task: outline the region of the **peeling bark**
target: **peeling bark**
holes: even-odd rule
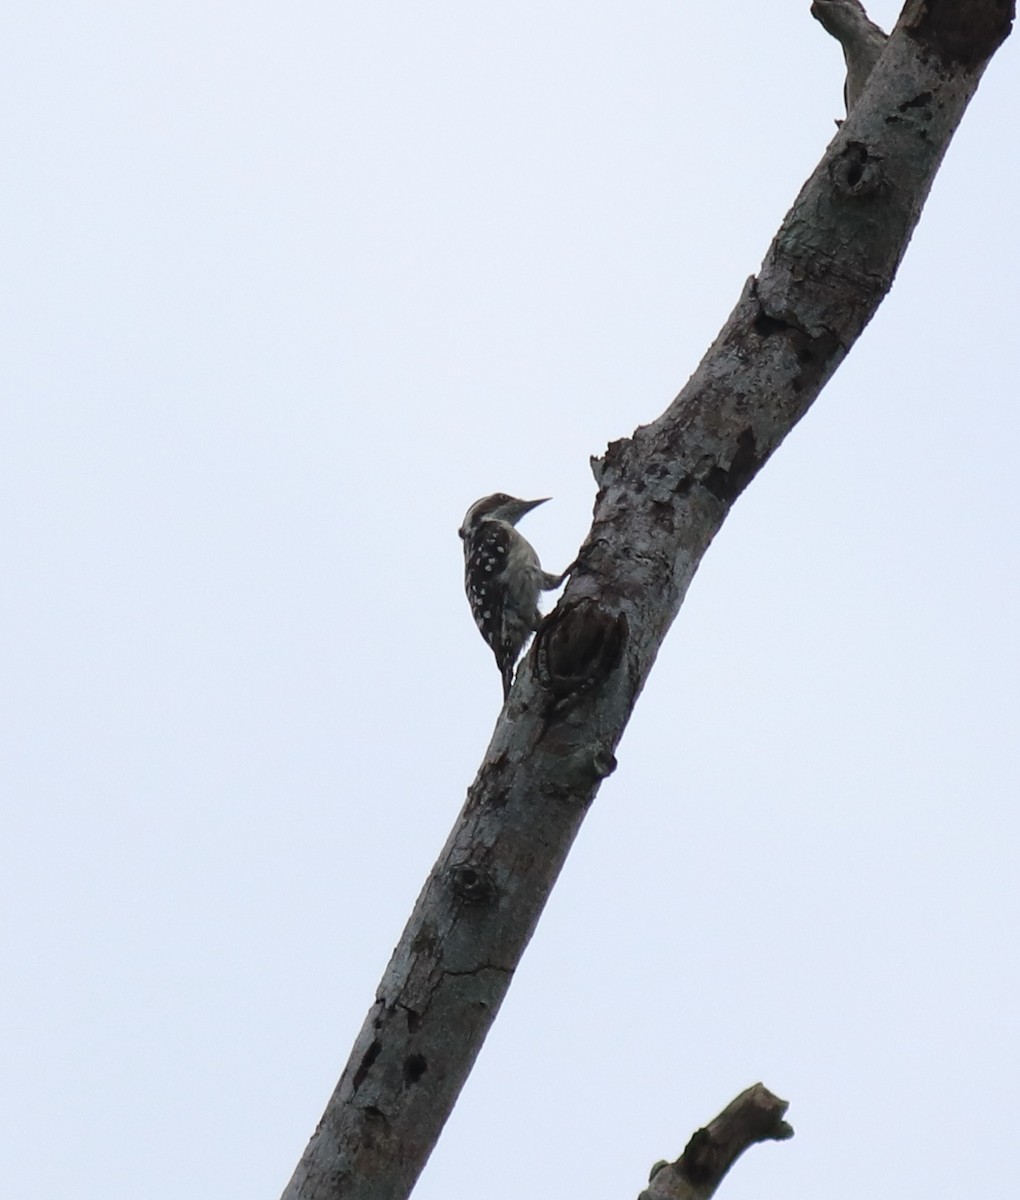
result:
[[[562,600],[526,657],[460,816],[420,895],[336,1090],[284,1194],[285,1200],[400,1200],[413,1188],[475,1059],[588,807],[615,762],[614,752],[662,642],[704,554],[737,497],[808,409],[874,313],[891,285],[942,157],[991,55],[1010,29],[1014,6],[1001,0],[910,0],[858,100],[785,219],[757,276],[748,280],[728,321],[683,391],[660,418],[613,445],[593,466],[599,487],[592,525]]]

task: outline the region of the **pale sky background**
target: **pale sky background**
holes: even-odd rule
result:
[[[841,52],[809,14],[809,3],[617,3],[45,3],[9,5],[2,19],[3,349],[0,361],[2,956],[0,1003],[0,1195],[38,1200],[247,1200],[278,1197],[320,1116],[418,891],[458,811],[499,711],[500,679],[463,600],[458,523],[471,501],[494,489],[555,499],[522,525],[552,570],[570,561],[588,525],[594,489],[587,458],[661,411],[694,369],[830,138],[841,109]],[[727,1200],[1016,1195],[1020,661],[1017,467],[1020,75],[1015,38],[995,58],[947,158],[892,295],[821,399],[738,504],[699,573],[462,1099],[417,1189],[416,1200],[626,1200],[739,1090],[758,1079],[790,1101],[795,1140],[750,1151],[723,1187]],[[898,5],[882,0],[871,14],[889,28]]]

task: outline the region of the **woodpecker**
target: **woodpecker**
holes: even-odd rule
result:
[[[514,675],[514,667],[530,635],[537,629],[541,619],[538,604],[540,592],[558,587],[571,569],[558,576],[544,571],[533,547],[514,527],[521,518],[549,498],[530,501],[518,499],[503,493],[495,493],[479,500],[469,509],[458,532],[463,541],[465,560],[465,589],[474,619],[483,637],[494,653],[503,680],[504,700],[508,697]]]

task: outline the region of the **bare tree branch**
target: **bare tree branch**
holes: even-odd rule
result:
[[[656,656],[705,551],[735,500],[809,407],[874,313],[891,285],[943,155],[991,56],[1011,30],[1013,0],[910,0],[866,86],[782,225],[757,276],[749,279],[730,318],[683,391],[660,418],[613,445],[595,465],[599,488],[592,525],[561,603],[539,632],[498,721],[479,774],[396,949],[337,1088],[283,1196],[289,1200],[404,1200],[418,1178],[481,1046],[599,782],[615,768],[614,752]]]
[[[827,31],[841,43],[847,68],[844,96],[847,113],[856,103],[885,47],[888,37],[880,28],[869,19],[859,0],[813,0],[811,11]]]
[[[793,1128],[783,1119],[789,1106],[759,1083],[742,1092],[707,1126],[695,1132],[680,1157],[673,1163],[660,1163],[653,1167],[648,1188],[639,1195],[638,1200],[709,1200],[739,1156],[752,1145],[766,1140],[785,1140],[793,1136]]]

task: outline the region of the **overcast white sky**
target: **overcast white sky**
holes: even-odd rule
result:
[[[657,414],[687,380],[841,116],[842,56],[800,0],[773,4],[581,3],[68,2],[7,6],[0,48],[3,183],[0,507],[5,568],[0,586],[0,933],[0,1195],[45,1200],[277,1197],[318,1120],[418,890],[453,822],[499,710],[500,680],[462,596],[458,523],[470,502],[494,489],[555,497],[523,526],[552,570],[569,562],[587,527],[594,491],[587,458]],[[792,1102],[793,1142],[753,1150],[724,1185],[727,1200],[939,1196],[950,1186],[995,1199],[1015,1196],[1020,792],[1017,501],[1020,72],[1014,40],[995,59],[949,154],[892,295],[816,406],[741,500],[704,562],[465,1093],[417,1190],[417,1200],[627,1198],[737,1091],[759,1079]],[[881,0],[872,15],[889,28],[898,5]]]

